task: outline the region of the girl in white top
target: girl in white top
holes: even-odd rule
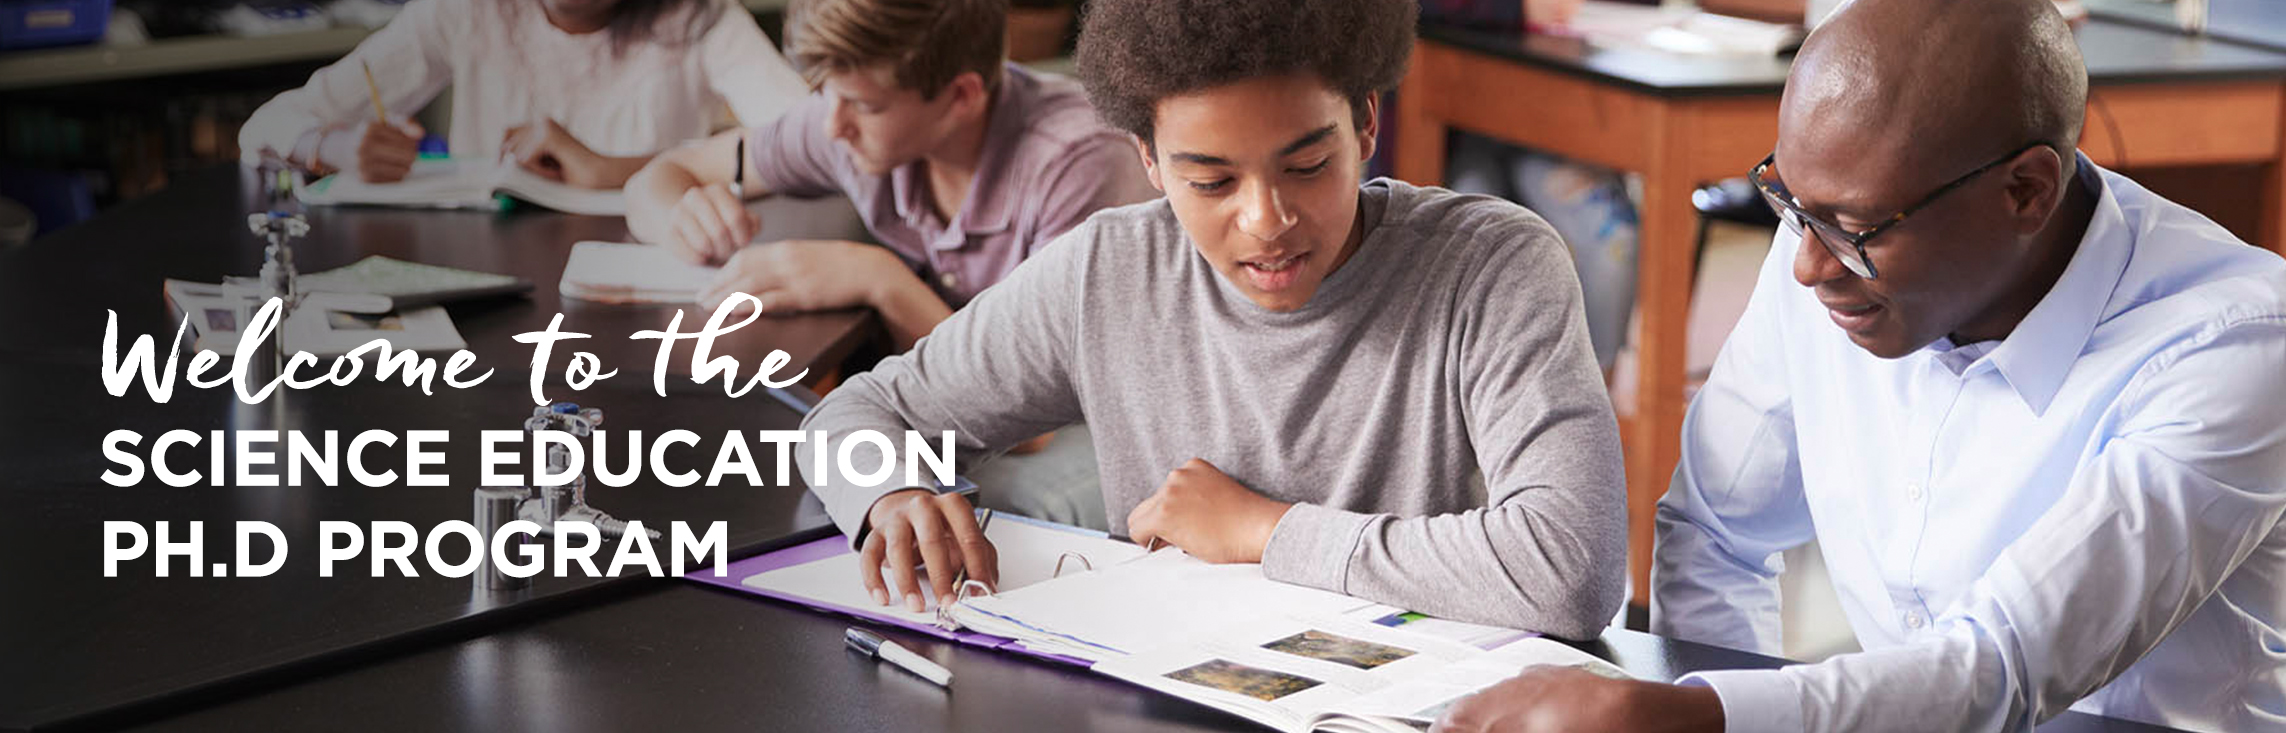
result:
[[[268,152],[313,171],[353,170],[370,182],[402,180],[415,159],[422,129],[407,118],[449,86],[452,92],[450,147],[454,157],[512,158],[529,170],[579,187],[618,188],[655,153],[708,133],[719,101],[726,101],[742,126],[774,120],[809,91],[743,7],[730,0],[417,0],[341,60],[316,72],[305,86],[281,94],[258,109],[239,132],[243,157],[251,165]],[[377,124],[365,69],[369,68],[392,124]]]

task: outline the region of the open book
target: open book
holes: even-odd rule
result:
[[[858,559],[838,536],[733,564],[732,579],[692,578],[982,646],[1087,666],[1098,672],[1236,714],[1283,731],[1410,731],[1424,729],[1453,701],[1538,663],[1575,665],[1622,677],[1617,668],[1581,651],[1519,631],[1429,618],[1358,598],[1268,580],[1256,564],[1207,564],[1170,547],[1153,553],[1099,533],[1002,514],[986,530],[998,550],[1000,582],[996,593],[971,587],[937,613],[938,598],[923,613],[876,605],[858,580]]]
[[[1096,672],[1222,710],[1282,731],[1349,733],[1410,733],[1426,730],[1456,701],[1537,665],[1575,666],[1618,679],[1628,676],[1613,664],[1555,641],[1537,637],[1514,640],[1489,650],[1436,635],[1347,618],[1281,616],[1250,619],[1159,645],[1145,652],[1095,664]]]
[[[498,195],[503,195],[561,212],[605,216],[625,216],[627,207],[622,191],[583,189],[552,181],[507,162],[462,158],[417,160],[406,179],[392,183],[367,183],[353,174],[334,174],[299,188],[296,195],[304,203],[316,205],[364,205],[418,208],[499,209]]]

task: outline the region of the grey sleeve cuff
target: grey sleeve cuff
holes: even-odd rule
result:
[[[1262,570],[1269,579],[1346,594],[1348,570],[1362,533],[1379,516],[1338,510],[1297,502],[1279,521],[1263,550]]]
[[[852,550],[861,548],[865,532],[869,529],[867,522],[872,506],[889,494],[915,487],[907,487],[885,482],[882,486],[867,488],[845,488],[826,494],[821,494],[828,513],[847,540]]]
[[[850,543],[853,550],[861,546],[871,508],[881,498],[891,493],[916,488],[934,492],[935,488],[909,485],[903,480],[904,464],[900,459],[892,458],[892,466],[887,479],[872,485],[861,484],[842,473],[830,462],[822,465],[814,461],[811,450],[794,450],[796,466],[812,493],[818,496],[824,509]],[[844,431],[832,431],[834,445]],[[823,426],[813,426],[805,420],[805,428],[816,429]]]

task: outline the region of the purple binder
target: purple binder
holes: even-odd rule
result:
[[[727,566],[727,574],[717,577],[709,569],[697,570],[684,575],[688,579],[743,593],[766,597],[820,611],[852,617],[874,624],[894,626],[966,645],[1007,652],[1085,668],[1093,665],[1089,660],[1034,650],[1014,640],[965,630],[950,631],[928,624],[918,624],[870,610],[856,608],[804,598],[780,592],[743,585],[743,580],[754,575],[852,552],[845,537],[835,535],[733,562]]]

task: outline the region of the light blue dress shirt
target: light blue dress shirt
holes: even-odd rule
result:
[[[1782,551],[1816,538],[1862,652],[1780,670],[1712,672],[1684,678],[1717,690],[1731,731],[2027,730],[2066,708],[2192,729],[2286,731],[2286,724],[2286,351],[2286,262],[2081,156],[2104,187],[2083,240],[2059,281],[2005,340],[1957,346],[1944,340],[1892,361],[1857,348],[1790,273],[1799,238],[1780,234],[1747,309],[1686,416],[1683,460],[1657,512],[1653,630],[1666,635],[1776,655],[1780,644],[1778,585]]]

